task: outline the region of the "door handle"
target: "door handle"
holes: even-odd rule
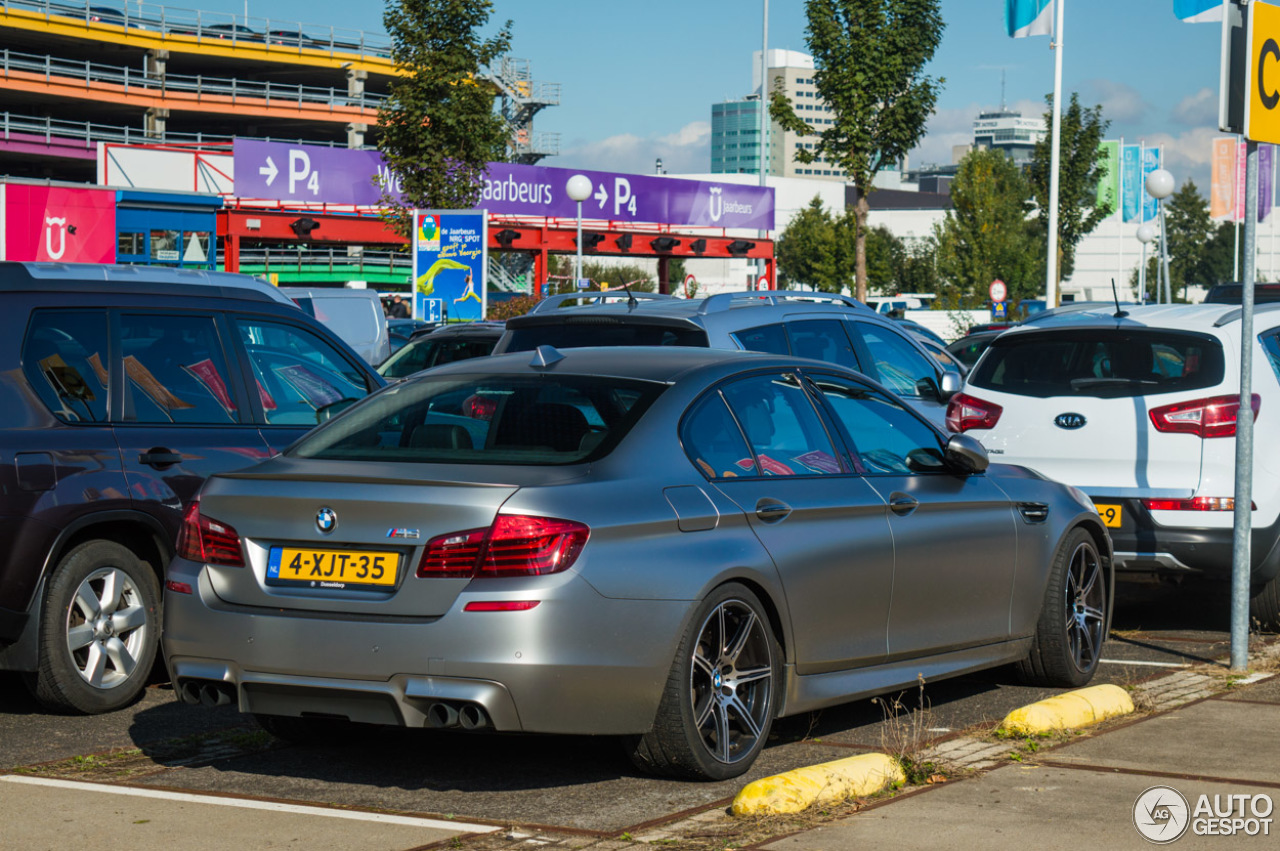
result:
[[[779,501],[768,498],[762,498],[756,504],[756,515],[762,521],[768,523],[776,523],[786,518],[792,512],[792,508],[788,505]]]
[[[906,516],[910,514],[917,508],[919,504],[918,500],[904,493],[898,492],[890,494],[889,503],[889,508],[895,515],[902,516]]]
[[[163,447],[154,447],[148,451],[139,454],[139,463],[161,469],[180,463],[183,459],[183,455]]]

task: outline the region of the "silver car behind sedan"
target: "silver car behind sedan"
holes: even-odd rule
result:
[[[688,348],[584,348],[563,352],[544,346],[535,351],[459,362],[411,377],[362,401],[260,466],[210,478],[187,518],[166,582],[164,651],[177,691],[186,702],[234,702],[275,734],[294,741],[324,736],[343,723],[623,736],[635,764],[658,774],[720,780],[745,772],[764,746],[773,719],[912,684],[1011,662],[1037,683],[1077,687],[1091,679],[1109,622],[1112,581],[1109,538],[1092,505],[1081,493],[1021,468],[988,465],[981,444],[964,436],[946,437],[884,389],[844,368],[780,356]]]

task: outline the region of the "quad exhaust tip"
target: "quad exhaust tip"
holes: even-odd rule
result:
[[[429,706],[426,713],[427,724],[434,729],[444,729],[458,727],[469,731],[486,729],[492,727],[492,722],[483,707],[475,703],[464,703],[459,706],[444,702],[436,702]]]
[[[209,707],[214,707],[232,704],[236,698],[235,685],[220,681],[187,679],[182,681],[177,688],[178,696],[184,703]]]

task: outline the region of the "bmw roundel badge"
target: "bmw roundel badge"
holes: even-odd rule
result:
[[[331,532],[336,528],[337,522],[337,517],[335,512],[329,507],[321,507],[317,513],[316,518],[316,526],[319,531],[326,534]]]
[[[1078,429],[1086,425],[1087,419],[1081,414],[1072,412],[1068,412],[1057,415],[1054,420],[1054,424],[1062,429],[1073,430]]]

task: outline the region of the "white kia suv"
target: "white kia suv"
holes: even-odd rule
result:
[[[1084,490],[1094,501],[1111,534],[1117,570],[1230,578],[1232,563],[1236,415],[1239,407],[1240,307],[1205,304],[1100,309],[1068,314],[1032,327],[1013,329],[997,338],[969,373],[964,392],[949,399],[947,428],[979,437],[994,461],[1023,465]],[[1280,454],[1273,451],[1280,438],[1280,303],[1256,308],[1252,404],[1256,420],[1253,481],[1251,614],[1265,627],[1280,628]]]

